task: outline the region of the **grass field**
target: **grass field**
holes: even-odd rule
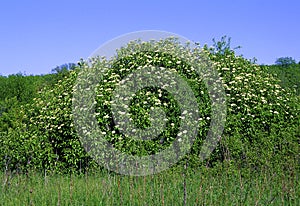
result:
[[[299,197],[300,191],[299,174],[295,169],[276,171],[265,169],[259,172],[250,172],[237,170],[233,170],[223,166],[216,169],[203,168],[196,171],[177,172],[179,171],[168,171],[155,175],[141,177],[123,176],[106,172],[100,172],[82,175],[69,175],[47,174],[36,173],[32,172],[27,175],[12,175],[1,173],[0,205],[39,205],[37,206],[48,205],[145,205],[235,205],[300,205],[300,201]]]

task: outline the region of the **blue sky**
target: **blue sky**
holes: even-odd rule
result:
[[[0,58],[0,75],[6,75],[20,72],[28,74],[43,74],[50,73],[52,69],[59,65],[70,62],[76,62],[81,58],[86,58],[102,44],[120,35],[141,30],[160,30],[172,32],[198,42],[202,45],[206,43],[211,45],[213,38],[219,39],[225,35],[232,37],[232,46],[242,46],[239,52],[249,59],[256,57],[259,63],[270,64],[274,63],[277,57],[290,56],[300,62],[300,0],[287,0],[283,1],[273,0],[220,0],[170,1],[166,0],[136,1],[113,1],[87,0],[83,1],[69,0],[36,1],[28,0],[21,1],[17,0],[0,1]]]

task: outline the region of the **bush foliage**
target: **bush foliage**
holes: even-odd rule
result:
[[[170,49],[179,48],[185,51],[195,59],[204,55],[208,56],[219,75],[226,93],[227,116],[224,130],[221,141],[210,157],[203,162],[199,156],[202,143],[206,136],[211,119],[211,103],[207,89],[204,83],[187,62],[177,57],[163,53],[146,51],[120,58],[114,58],[108,61],[102,58],[92,59],[90,63],[82,61],[77,68],[68,72],[54,85],[43,88],[33,100],[33,103],[23,105],[10,112],[14,117],[16,125],[1,132],[0,145],[0,157],[3,168],[18,169],[25,169],[32,168],[44,170],[45,169],[63,172],[80,171],[97,166],[84,149],[80,142],[73,120],[72,105],[74,85],[80,72],[91,69],[100,75],[99,65],[110,65],[95,89],[95,115],[99,127],[106,135],[106,139],[118,149],[126,153],[140,156],[153,154],[167,148],[175,139],[182,121],[180,106],[169,92],[162,88],[148,87],[137,92],[129,105],[132,120],[139,129],[147,129],[155,119],[151,119],[151,109],[158,107],[166,114],[164,131],[157,138],[147,141],[138,141],[123,134],[113,121],[111,109],[114,103],[111,101],[113,92],[122,79],[126,78],[131,73],[147,66],[153,66],[172,70],[182,77],[190,86],[197,100],[200,117],[198,134],[189,154],[185,157],[193,168],[205,164],[211,166],[224,161],[237,163],[241,166],[250,164],[254,168],[270,164],[287,163],[298,158],[299,144],[299,98],[288,88],[283,88],[280,84],[279,80],[269,73],[267,68],[261,67],[240,56],[236,56],[233,50],[227,48],[221,52],[216,49],[207,47],[191,49],[188,45],[182,45],[174,39],[167,39],[160,42],[151,42],[147,43],[149,47],[155,47],[163,44],[170,45]],[[141,47],[142,43],[137,41],[129,44],[125,47],[120,49],[118,54]],[[183,164],[183,160],[177,164]]]

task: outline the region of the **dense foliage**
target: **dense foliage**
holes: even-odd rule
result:
[[[19,111],[21,105],[29,104],[33,102],[33,98],[38,95],[38,91],[47,85],[54,85],[57,77],[54,75],[38,75],[34,76],[32,75],[28,76],[21,73],[7,76],[0,76],[0,86],[1,90],[0,95],[0,131],[6,131],[10,128],[13,129],[18,122]]]
[[[29,168],[54,170],[68,172],[72,170],[80,171],[89,168],[96,167],[96,163],[92,160],[82,147],[74,127],[72,109],[73,87],[79,73],[92,67],[96,72],[99,65],[109,63],[110,67],[96,89],[96,109],[95,114],[100,128],[105,132],[107,140],[113,144],[116,148],[127,153],[141,156],[153,154],[166,148],[174,139],[181,121],[180,114],[180,108],[173,97],[166,90],[153,87],[146,88],[136,93],[133,102],[129,105],[133,120],[138,128],[146,129],[151,123],[150,114],[153,107],[160,107],[167,115],[166,128],[157,138],[150,141],[137,141],[121,133],[112,120],[111,109],[113,102],[110,101],[114,90],[121,80],[133,71],[145,66],[157,66],[171,69],[187,81],[196,96],[201,117],[199,123],[200,128],[195,142],[187,158],[192,167],[197,167],[202,164],[199,157],[201,146],[206,136],[210,120],[211,104],[205,85],[188,63],[177,57],[168,54],[145,51],[119,59],[113,59],[106,63],[104,59],[94,59],[91,65],[86,62],[81,62],[79,67],[64,74],[55,85],[45,86],[38,94],[33,92],[33,101],[25,100],[30,104],[24,104],[9,110],[4,107],[6,119],[13,119],[13,123],[2,130],[0,138],[0,157],[3,161],[1,167],[11,169],[24,169]],[[211,156],[203,163],[212,166],[220,162],[237,163],[241,166],[250,164],[254,169],[263,166],[282,163],[291,163],[298,157],[299,145],[299,99],[288,86],[284,88],[280,85],[280,81],[269,72],[268,68],[258,66],[240,56],[236,56],[234,52],[225,43],[225,50],[220,42],[220,48],[199,47],[194,50],[188,49],[189,54],[196,58],[202,55],[207,55],[213,63],[214,68],[218,71],[227,96],[227,117],[225,129],[220,143]],[[140,46],[140,42],[134,42],[119,51],[121,53]],[[188,48],[172,40],[164,40],[172,44],[171,48]],[[20,84],[12,87],[25,97],[31,96],[20,90]],[[162,43],[152,42],[148,46],[155,46]],[[12,97],[2,101],[14,101]],[[17,100],[24,97],[13,95]],[[12,102],[5,105],[13,105]]]
[[[291,57],[281,57],[277,59],[276,58],[275,64],[281,66],[285,67],[286,66],[295,65],[296,63],[295,59],[294,59]]]
[[[243,164],[252,165],[255,167],[261,164],[269,165],[275,162],[279,164],[284,162],[288,163],[291,158],[293,161],[298,158],[299,144],[299,97],[295,96],[291,88],[288,87],[282,88],[278,79],[269,73],[268,67],[261,67],[239,56],[235,56],[234,52],[227,49],[224,55],[214,51],[211,47],[209,54],[225,81],[224,85],[226,89],[228,98],[228,108],[227,125],[221,143],[221,149],[225,159],[232,159]]]
[[[263,66],[261,67],[263,67],[269,71],[269,72],[275,76],[280,80],[279,84],[284,88],[286,89],[290,89],[291,91],[296,93],[296,95],[300,96],[300,64],[290,64],[286,66],[279,65]]]

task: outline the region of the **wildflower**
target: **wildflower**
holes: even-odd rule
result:
[[[124,115],[125,113],[126,112],[119,111],[117,112],[121,115]]]

